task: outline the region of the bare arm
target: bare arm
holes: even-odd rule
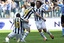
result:
[[[23,20],[28,23],[29,21],[30,20],[24,19]]]
[[[26,19],[21,18],[21,21],[30,22],[28,21],[30,20]]]
[[[58,6],[57,2],[53,2],[54,4],[54,5]]]

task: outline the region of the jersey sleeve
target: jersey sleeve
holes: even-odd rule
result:
[[[33,13],[36,12],[34,7],[32,10]]]
[[[58,4],[59,8],[60,7],[64,6],[62,4]]]

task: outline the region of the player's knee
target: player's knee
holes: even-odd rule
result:
[[[27,30],[30,34],[30,29],[28,29]]]
[[[10,37],[8,36],[6,37],[10,39]]]
[[[29,28],[29,32],[30,34],[30,30]]]
[[[42,30],[40,29],[37,30],[40,32],[42,32]]]
[[[24,27],[23,30],[25,31]]]
[[[30,33],[30,30],[27,31]]]
[[[44,32],[46,32],[46,29],[43,29]]]

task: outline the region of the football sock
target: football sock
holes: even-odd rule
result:
[[[50,31],[46,30],[46,34],[47,33],[50,35],[52,35]]]
[[[43,32],[40,32],[40,34],[42,37],[47,39]]]
[[[26,32],[25,33],[22,39],[23,40],[26,38],[29,33],[28,31]]]

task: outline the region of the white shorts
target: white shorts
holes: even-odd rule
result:
[[[24,23],[22,24],[24,29],[29,29],[30,27],[29,23]]]
[[[38,20],[40,21],[36,21],[37,30],[38,29],[45,29],[46,27],[45,22],[42,20]]]
[[[7,35],[9,36],[7,37],[11,38],[16,36],[20,36],[21,38],[21,34],[22,34],[20,29],[19,31],[19,35],[17,30],[16,28],[16,34],[15,31],[13,31]]]

